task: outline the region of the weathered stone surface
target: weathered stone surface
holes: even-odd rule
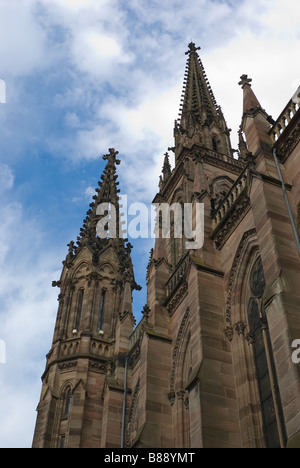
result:
[[[300,447],[300,366],[292,362],[292,341],[300,338],[300,264],[295,237],[272,152],[276,147],[294,221],[300,230],[300,114],[297,108],[290,119],[276,142],[272,139],[282,123],[276,122],[271,129],[270,119],[253,92],[250,79],[245,75],[240,79],[244,94],[244,110],[240,132],[240,159],[233,159],[227,124],[210,88],[196,46],[190,43],[181,117],[175,124],[175,168],[171,171],[168,153],[164,157],[163,174],[155,202],[185,203],[204,203],[204,246],[200,249],[189,251],[185,249],[185,239],[158,239],[151,254],[147,271],[147,303],[142,320],[135,329],[131,303],[132,290],[136,288],[130,254],[131,247],[116,239],[101,241],[95,237],[96,206],[110,192],[111,202],[118,204],[116,184],[117,153],[113,148],[105,158],[107,166],[77,244],[71,242],[60,281],[53,283],[61,289],[59,307],[52,348],[47,357],[33,447],[77,447],[223,448]],[[71,397],[67,405],[67,393],[70,389]],[[99,310],[101,314],[101,332],[99,326]]]

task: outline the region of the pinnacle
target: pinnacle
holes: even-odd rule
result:
[[[239,83],[243,90],[244,95],[243,100],[243,111],[246,112],[252,110],[252,109],[261,108],[261,106],[255,94],[252,89],[251,85],[252,79],[248,77],[249,76],[245,74],[241,76],[241,80]]]

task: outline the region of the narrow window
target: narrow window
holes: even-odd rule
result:
[[[98,321],[98,332],[99,334],[101,330],[102,331],[103,314],[105,301],[105,296],[106,292],[103,290],[101,295],[100,304],[99,314]]]
[[[212,149],[217,152],[218,150],[218,146],[217,141],[215,137],[212,137]]]
[[[280,448],[285,441],[285,429],[283,420],[283,416],[276,371],[267,321],[261,299],[266,286],[262,266],[261,260],[259,257],[253,266],[250,278],[250,284],[251,296],[249,300],[248,311],[248,318],[251,336],[252,336],[253,350],[260,400],[260,404],[262,412],[265,439],[267,448]]]
[[[70,411],[71,395],[71,390],[72,389],[68,388],[66,393],[65,400],[65,406],[64,415],[67,416],[68,416]]]
[[[75,330],[78,332],[80,328],[81,317],[82,313],[83,299],[84,295],[84,291],[82,290],[80,290],[78,294],[77,307],[76,321],[75,326]]]
[[[65,448],[65,437],[66,439],[65,435],[62,435],[60,439],[60,448],[63,449]]]

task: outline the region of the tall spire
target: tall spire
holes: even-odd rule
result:
[[[245,74],[241,76],[239,84],[242,88],[243,90],[243,111],[244,113],[251,110],[259,108],[261,108],[261,106],[257,98],[252,89],[251,85],[252,79],[248,77],[249,76]]]
[[[94,201],[90,204],[90,208],[87,212],[86,217],[83,221],[83,225],[77,238],[77,245],[72,241],[68,244],[69,250],[64,264],[69,265],[82,248],[86,246],[92,251],[96,263],[101,251],[109,244],[117,250],[120,257],[124,257],[124,268],[128,267],[130,263],[130,249],[125,246],[127,239],[123,239],[123,235],[121,231],[121,226],[120,199],[117,179],[116,168],[121,162],[116,156],[120,153],[113,148],[109,148],[109,153],[103,156],[103,160],[107,162],[104,170],[101,176],[101,181],[98,182],[99,188],[96,188],[96,195],[92,196]],[[105,218],[109,220],[104,226],[104,230],[107,231],[107,236],[98,237],[97,226],[100,220]],[[110,237],[109,227],[110,219],[114,224],[114,234]],[[101,204],[105,204],[109,209],[99,213],[98,209]],[[113,211],[113,216],[110,215]]]
[[[186,69],[182,104],[180,122],[183,126],[190,115],[194,121],[202,125],[206,124],[211,124],[217,117],[217,111],[218,107],[212,90],[205,73],[204,67],[197,51],[201,49],[200,47],[196,47],[194,43],[192,42],[188,45],[189,49],[186,53],[188,57]]]
[[[249,153],[255,156],[255,160],[256,168],[261,172],[267,172],[270,176],[273,172],[275,177],[278,175],[274,167],[272,149],[272,142],[269,131],[270,131],[270,125],[273,121],[272,117],[268,115],[266,111],[262,107],[251,86],[252,79],[245,74],[240,77],[239,85],[242,87],[243,93],[243,115],[240,130],[240,150],[243,158],[243,150],[245,154],[245,146],[242,140],[243,137],[242,132],[245,134],[248,151],[248,156],[246,151],[246,157],[249,161]]]
[[[228,128],[221,109],[217,104],[214,94],[210,85],[202,62],[198,54],[200,47],[196,47],[192,41],[186,54],[188,56],[186,68],[180,108],[179,118],[175,123],[174,136],[175,134],[175,147],[176,163],[182,147],[192,147],[195,143],[215,151],[220,152],[228,156],[232,156],[232,151],[229,137],[230,131]]]
[[[97,196],[96,194],[93,198],[95,201],[90,204],[90,209],[87,213],[87,217],[83,223],[83,227],[80,231],[81,233],[77,240],[79,246],[83,244],[89,243],[93,244],[96,240],[96,227],[99,220],[99,216],[97,213],[98,206],[103,203],[110,204],[115,208],[116,214],[116,234],[114,238],[119,239],[119,219],[120,215],[119,208],[119,195],[120,190],[116,187],[120,184],[117,182],[118,176],[116,173],[116,166],[119,165],[121,161],[117,157],[118,153],[114,148],[110,148],[109,153],[103,156],[103,161],[108,161],[101,177],[102,182],[97,183],[101,187],[96,189]],[[99,239],[100,243],[104,239]]]

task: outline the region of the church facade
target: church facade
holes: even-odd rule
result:
[[[132,290],[140,288],[135,281],[131,255],[131,246],[120,231],[121,206],[117,178],[118,152],[111,148],[105,157],[106,167],[76,243],[70,243],[60,279],[52,284],[60,289],[58,311],[52,346],[47,357],[33,443],[34,448],[271,448],[300,447],[300,366],[292,358],[294,341],[300,338],[300,246],[299,242],[300,188],[300,96],[296,93],[275,122],[265,111],[254,93],[248,75],[243,75],[240,82],[243,92],[243,112],[239,135],[239,149],[236,157],[231,146],[230,133],[221,109],[217,104],[197,48],[192,42],[188,49],[180,118],[175,122],[174,141],[175,165],[172,171],[166,152],[159,189],[153,203],[181,204],[190,203],[194,211],[200,202],[204,207],[204,245],[198,249],[185,249],[186,238],[177,238],[175,222],[171,219],[169,238],[157,237],[147,267],[147,299],[142,318],[136,327],[132,309]],[[114,205],[118,231],[113,238],[99,238],[96,225],[107,213],[99,213],[98,206],[104,203]]]

